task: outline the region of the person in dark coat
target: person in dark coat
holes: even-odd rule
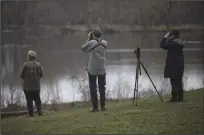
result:
[[[27,105],[29,116],[33,116],[33,101],[35,102],[37,109],[39,115],[42,115],[41,108],[40,88],[40,80],[43,76],[43,71],[42,67],[40,63],[36,61],[36,54],[34,51],[30,50],[27,55],[27,60],[23,65],[20,75],[23,81],[23,85],[22,85],[25,96],[26,97]]]
[[[167,53],[167,57],[164,72],[164,78],[170,78],[170,79],[172,90],[171,95],[172,93],[172,97],[171,101],[183,101],[183,84],[182,79],[184,72],[184,59],[183,48],[184,46],[180,37],[180,31],[178,30],[172,30],[172,32],[171,33],[167,33],[165,37],[162,38],[160,45],[161,48],[168,51]]]

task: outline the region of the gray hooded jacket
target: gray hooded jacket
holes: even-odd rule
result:
[[[105,58],[107,45],[107,41],[106,40],[96,39],[92,39],[94,40],[86,41],[85,43],[82,47],[82,51],[87,52],[89,56],[88,58],[87,69],[88,73],[92,75],[102,75],[106,74],[105,65],[106,58],[105,60]]]

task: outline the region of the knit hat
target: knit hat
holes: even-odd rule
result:
[[[93,33],[95,37],[99,38],[102,34],[101,30],[99,28],[95,28],[94,30],[93,28]]]

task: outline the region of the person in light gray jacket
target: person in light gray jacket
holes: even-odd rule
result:
[[[91,97],[93,107],[91,110],[91,112],[97,112],[99,111],[98,107],[97,88],[96,80],[98,79],[98,83],[100,95],[101,110],[104,111],[106,110],[105,105],[105,94],[106,86],[105,88],[106,83],[106,79],[105,56],[107,46],[107,42],[106,40],[102,40],[101,34],[102,36],[102,34],[100,29],[93,29],[93,31],[88,34],[88,39],[82,47],[82,51],[87,52],[89,56],[86,69],[88,73],[89,80],[89,84]]]

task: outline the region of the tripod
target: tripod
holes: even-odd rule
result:
[[[162,103],[163,101],[163,100],[157,89],[152,80],[148,72],[143,64],[140,60],[140,48],[138,48],[134,50],[134,54],[136,55],[137,61],[136,71],[135,80],[134,93],[133,100],[133,104],[134,104],[136,99],[136,106],[138,105],[137,101],[138,95],[138,88],[139,84],[138,83],[139,79],[139,75],[141,75],[141,64],[142,66],[142,67],[148,77],[152,84],[159,97],[161,100]]]

